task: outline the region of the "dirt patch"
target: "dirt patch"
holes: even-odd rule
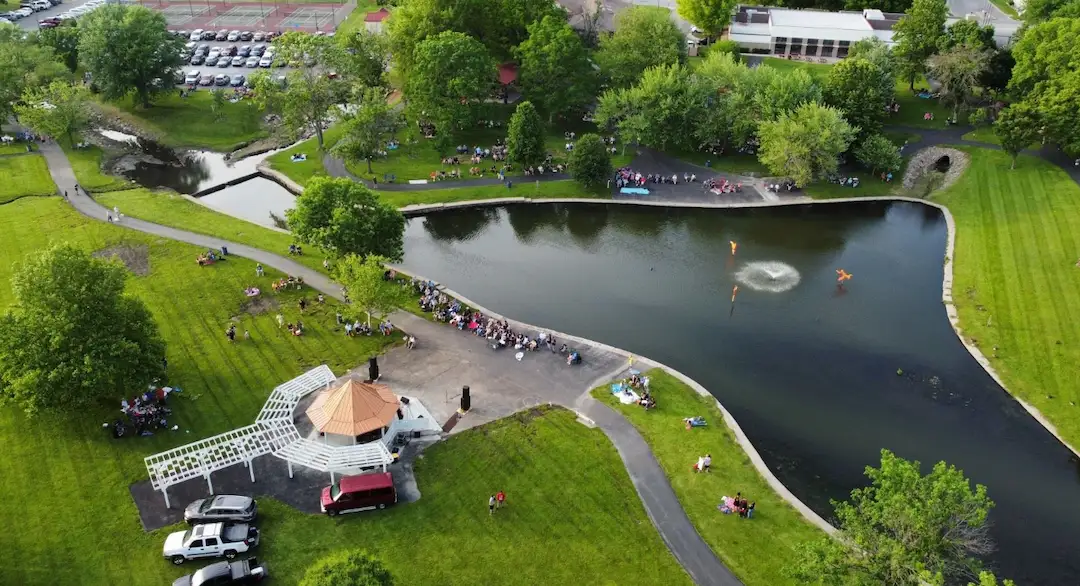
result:
[[[113,259],[111,258],[119,259],[129,271],[138,276],[145,276],[150,273],[148,245],[132,245],[118,244],[93,252],[92,256],[98,258]]]
[[[927,147],[914,154],[909,162],[903,178],[903,187],[909,191],[916,191],[918,196],[922,197],[929,196],[932,192],[950,187],[961,176],[968,166],[970,158],[967,153],[956,149],[940,147]]]
[[[277,309],[279,305],[277,301],[268,297],[260,296],[249,299],[241,305],[241,310],[253,316],[271,312]]]

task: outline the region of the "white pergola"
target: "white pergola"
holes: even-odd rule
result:
[[[252,460],[260,455],[271,454],[287,461],[289,477],[293,478],[293,463],[331,474],[331,483],[336,472],[381,466],[384,471],[393,458],[383,441],[347,446],[334,446],[302,438],[293,421],[295,409],[301,399],[312,392],[328,387],[337,379],[327,365],[321,365],[277,387],[273,390],[253,424],[147,457],[145,461],[153,489],[162,491],[167,507],[171,507],[167,491],[168,487],[198,477],[205,478],[212,495],[211,473],[240,463],[248,467],[251,481],[255,482]]]

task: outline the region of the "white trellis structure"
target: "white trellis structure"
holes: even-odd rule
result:
[[[259,456],[270,454],[287,461],[290,478],[293,478],[293,463],[331,474],[331,482],[335,472],[344,472],[351,469],[381,467],[384,471],[393,458],[383,441],[347,446],[333,446],[303,438],[294,425],[294,412],[300,400],[312,392],[328,387],[337,379],[327,365],[321,365],[277,387],[273,390],[253,424],[147,457],[145,461],[153,489],[162,491],[167,507],[171,507],[167,487],[198,477],[205,478],[212,495],[211,473],[241,463],[249,469],[251,481],[255,481],[252,461]]]

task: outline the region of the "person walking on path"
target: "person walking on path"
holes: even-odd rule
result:
[[[491,495],[488,502],[489,508],[489,515],[493,515],[496,505],[496,495]]]
[[[502,508],[505,504],[506,496],[504,492],[501,490],[495,495],[496,501],[496,508]]]

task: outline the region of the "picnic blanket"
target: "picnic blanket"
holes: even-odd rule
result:
[[[722,496],[721,502],[717,508],[724,514],[732,514],[735,510],[735,501],[734,497]]]
[[[650,191],[649,189],[641,188],[628,187],[624,187],[620,189],[620,193],[630,195],[649,195]]]
[[[640,398],[633,390],[628,387],[624,387],[621,383],[612,383],[612,393],[624,404],[636,404]]]

